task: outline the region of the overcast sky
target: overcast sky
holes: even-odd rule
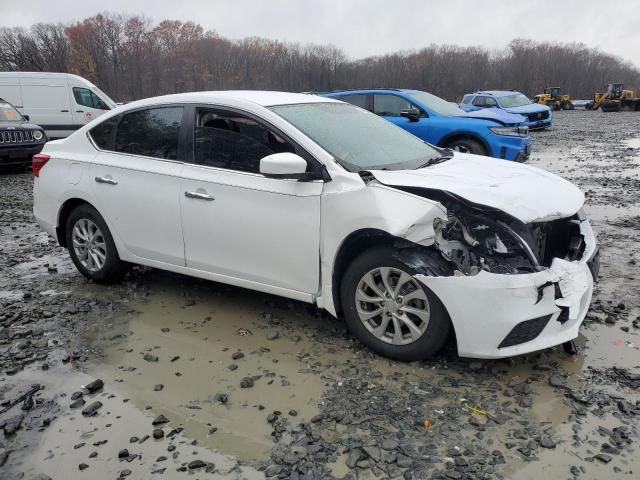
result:
[[[523,1],[493,0],[254,0],[101,0],[0,0],[0,26],[27,26],[39,22],[73,22],[106,10],[112,12],[143,15],[155,21],[166,19],[192,20],[229,38],[258,36],[294,42],[331,43],[340,47],[351,57],[355,58],[406,49],[416,49],[431,43],[467,45],[481,45],[491,48],[502,47],[515,37],[566,42],[577,41],[620,56],[640,67],[640,1],[546,0]]]

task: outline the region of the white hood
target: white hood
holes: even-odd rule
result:
[[[560,177],[543,170],[514,162],[456,152],[453,159],[432,166],[416,170],[383,171],[379,170],[370,171],[377,180],[386,185],[435,189],[452,193],[471,202],[498,209],[526,223],[564,218],[575,214],[584,204],[584,195],[576,186]]]

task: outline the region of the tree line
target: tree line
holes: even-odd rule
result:
[[[532,96],[547,86],[559,86],[574,98],[591,98],[593,92],[603,91],[609,82],[622,82],[631,89],[640,86],[640,70],[619,57],[576,43],[540,42],[516,38],[503,49],[491,50],[485,48],[432,44],[423,48],[360,59],[351,59],[336,46],[290,43],[254,37],[237,40],[226,39],[194,22],[164,20],[156,24],[146,17],[104,13],[68,25],[39,23],[29,28],[0,28],[0,71],[39,71],[75,73],[92,81],[118,102],[164,94],[201,90],[240,89],[262,89],[292,91],[324,91],[351,88],[392,87],[424,90],[456,102],[466,93],[481,89],[515,89]]]

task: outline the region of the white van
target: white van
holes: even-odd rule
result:
[[[62,73],[28,72],[0,72],[0,97],[10,102],[24,115],[28,115],[30,121],[44,128],[49,139],[65,137],[95,118],[116,107],[115,102],[90,82],[83,78],[72,74]]]

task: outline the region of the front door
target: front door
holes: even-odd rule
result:
[[[413,121],[401,115],[401,111],[412,109],[421,110],[409,101],[400,96],[389,94],[373,94],[373,112],[383,117],[387,120],[397,125],[424,140],[427,140],[426,136],[429,119],[423,112],[417,122]]]
[[[74,86],[72,89],[72,111],[75,124],[80,127],[91,121],[111,109],[103,100],[99,98],[97,94],[88,88]]]
[[[179,134],[182,122],[183,106],[172,106],[137,110],[108,119],[92,129],[90,133],[91,138],[101,151],[91,163],[90,177],[93,188],[94,205],[104,218],[110,229],[132,256],[131,260],[142,259],[174,265],[184,266],[184,249],[181,226],[179,193],[182,164],[179,160]]]
[[[270,154],[288,151],[298,153],[297,147],[285,137],[252,118],[228,111],[200,108],[194,110],[194,126],[191,133],[194,147],[194,163],[184,165],[180,194],[186,263],[188,267],[219,275],[225,282],[277,293],[294,298],[305,298],[319,290],[320,197],[323,183],[319,181],[303,182],[292,180],[266,178],[259,173],[260,159]]]

